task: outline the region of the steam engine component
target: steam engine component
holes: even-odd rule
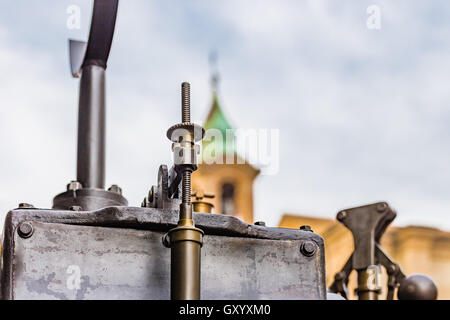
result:
[[[203,130],[190,122],[189,85],[183,84],[182,123],[169,129],[168,136],[173,143],[174,164],[169,171],[165,165],[160,165],[157,185],[152,187],[141,207],[129,207],[118,186],[104,191],[104,78],[116,17],[118,0],[95,0],[90,34],[88,44],[71,41],[71,62],[73,76],[81,75],[79,113],[77,181],[69,184],[67,191],[55,197],[52,209],[39,209],[24,205],[7,213],[4,225],[1,270],[1,299],[170,299],[326,299],[324,256],[324,241],[320,236],[310,231],[266,227],[262,225],[250,225],[235,217],[216,214],[193,212],[191,200],[190,173],[196,169],[197,142],[203,137]]]
[[[382,266],[386,269],[388,276],[388,286],[387,300],[394,300],[395,292],[398,288],[397,296],[401,300],[435,300],[437,296],[437,288],[432,279],[424,275],[417,274],[406,277],[399,265],[394,262],[381,248],[380,241],[389,224],[396,218],[396,212],[385,202],[372,204],[339,211],[336,218],[352,232],[354,240],[354,251],[340,272],[335,275],[335,280],[331,286],[329,291],[341,294],[344,298],[348,298],[348,287],[349,276],[353,269],[358,272],[358,286],[356,290],[359,300],[378,300],[381,292],[380,275]]]
[[[88,42],[69,40],[70,61],[72,76],[80,79],[79,100],[77,165],[77,180],[70,182],[67,186],[67,191],[57,195],[53,200],[53,209],[68,210],[93,210],[111,206],[127,206],[127,200],[123,197],[121,188],[116,185],[111,186],[108,190],[104,190],[105,184],[105,74],[112,41],[113,37],[118,6],[118,0],[96,0],[94,4],[90,33]]]

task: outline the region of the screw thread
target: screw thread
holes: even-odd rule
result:
[[[191,172],[187,171],[183,173],[182,180],[182,202],[187,204],[190,205],[191,203]]]
[[[182,85],[182,122],[190,122],[190,84],[187,82],[183,82]]]

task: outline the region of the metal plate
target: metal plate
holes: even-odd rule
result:
[[[45,213],[38,210],[22,210],[19,215],[17,211],[9,214],[5,224],[5,232],[11,236],[9,242],[6,235],[2,272],[3,298],[10,299],[170,299],[170,250],[162,245],[161,240],[164,230],[138,230],[133,228],[92,226],[61,223],[62,216],[54,216],[59,223],[43,222]],[[202,299],[325,299],[325,277],[323,265],[323,243],[317,234],[302,231],[260,227],[247,225],[247,236],[236,234],[244,222],[240,222],[226,229],[236,236],[214,234],[213,225],[204,226],[206,233],[202,250]],[[317,245],[317,253],[312,257],[305,257],[299,249],[305,240],[313,240]],[[17,226],[24,221],[31,221],[34,231],[31,237],[24,239],[17,234]],[[70,213],[82,215],[78,219],[89,225],[86,213]],[[159,216],[159,227],[165,229],[170,226]],[[280,237],[284,232],[288,235],[294,231],[297,239],[293,235]],[[269,234],[278,235],[278,239],[270,239]],[[74,222],[74,217],[66,217],[70,221]],[[156,214],[158,209],[149,209]],[[237,221],[228,221],[232,225]],[[222,226],[221,233],[226,233]]]

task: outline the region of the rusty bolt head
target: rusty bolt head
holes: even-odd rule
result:
[[[337,220],[342,222],[347,216],[347,212],[346,211],[343,211],[339,212],[337,216]]]
[[[313,232],[313,231],[310,226],[306,225],[304,225],[300,227],[300,230],[305,231]]]
[[[30,238],[33,233],[33,227],[31,223],[29,222],[23,222],[19,225],[18,229],[18,233],[20,237],[25,238]]]
[[[258,221],[254,223],[255,225],[260,226],[266,226],[266,223],[263,221]]]
[[[306,256],[310,257],[314,255],[317,249],[317,245],[314,242],[310,241],[306,241],[304,242],[303,242],[300,248],[302,254]]]
[[[35,207],[31,204],[25,203],[19,203],[18,208],[23,209],[31,209]]]
[[[122,190],[119,186],[114,184],[115,185],[111,185],[111,187],[107,190],[109,191],[117,194],[122,195]]]
[[[67,191],[71,190],[76,191],[74,190],[82,189],[82,184],[80,182],[76,181],[72,181],[68,184],[67,185]]]
[[[380,213],[384,212],[387,208],[387,204],[385,203],[381,203],[377,205],[377,211]]]

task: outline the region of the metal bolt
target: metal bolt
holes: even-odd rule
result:
[[[258,221],[254,223],[255,225],[260,226],[266,226],[266,223],[263,221]]]
[[[18,233],[20,237],[25,238],[30,238],[33,233],[33,227],[31,223],[29,222],[23,222],[19,225],[18,229]]]
[[[342,270],[341,272],[338,272],[335,276],[335,280],[339,281],[344,279],[345,278],[345,274]]]
[[[74,211],[82,211],[82,207],[80,206],[71,206],[70,208],[69,206],[69,210]]]
[[[342,222],[347,216],[347,212],[346,211],[343,211],[339,212],[337,216],[337,220]]]
[[[317,245],[314,242],[310,241],[306,241],[304,242],[303,242],[300,248],[302,254],[306,256],[310,257],[314,255],[317,249]]]
[[[25,203],[19,203],[18,208],[23,209],[31,209],[35,207],[31,204]]]
[[[122,195],[122,190],[119,186],[114,184],[115,185],[111,185],[111,187],[107,190],[109,191],[117,194]]]
[[[313,232],[313,231],[310,226],[306,225],[304,225],[300,227],[300,230],[305,231]]]
[[[384,212],[387,208],[387,204],[385,203],[381,203],[377,205],[377,211],[381,213]]]
[[[81,183],[77,181],[72,181],[68,184],[67,185],[67,191],[72,190],[78,190],[83,188]]]

